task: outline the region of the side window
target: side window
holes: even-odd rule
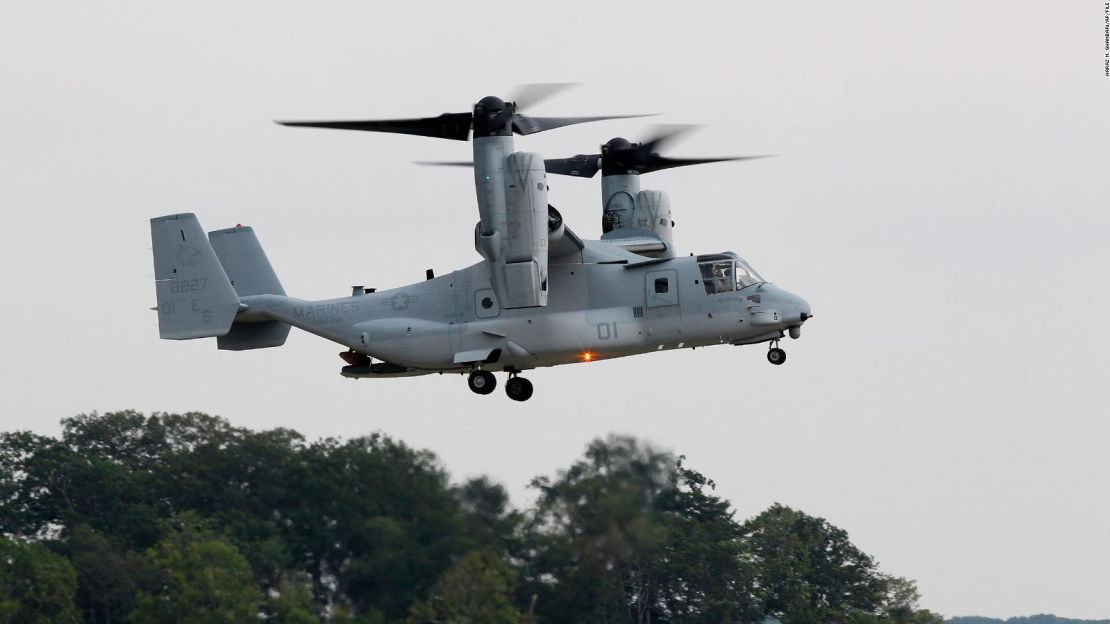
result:
[[[500,306],[492,289],[483,289],[474,292],[474,314],[476,318],[484,319],[496,317],[500,315]]]
[[[733,262],[729,260],[704,262],[699,265],[701,276],[707,295],[711,295],[731,292],[735,291],[734,271]]]
[[[658,278],[654,280],[654,288],[656,293],[661,294],[669,292],[669,280],[666,278]]]

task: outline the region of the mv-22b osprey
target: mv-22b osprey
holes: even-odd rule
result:
[[[664,168],[728,159],[669,159],[655,151],[671,134],[638,145],[614,138],[599,153],[545,161],[539,154],[514,151],[513,134],[527,134],[608,117],[544,118],[521,115],[518,104],[490,96],[480,100],[471,112],[419,119],[339,122],[282,122],[289,125],[400,133],[466,141],[473,130],[473,168],[480,220],[474,231],[474,244],[482,262],[436,277],[429,270],[425,281],[386,290],[355,287],[351,296],[314,302],[287,296],[251,228],[238,226],[205,234],[194,214],[177,214],[151,219],[160,337],[177,340],[216,337],[219,350],[246,350],[284,345],[291,325],[344,345],[342,375],[352,378],[400,377],[442,373],[468,374],[468,386],[476,394],[490,394],[496,386],[495,371],[507,372],[507,396],[521,402],[532,396],[532,384],[519,373],[539,367],[586,362],[665,350],[724,344],[769,343],[768,361],[781,365],[787,357],[777,342],[788,333],[794,339],[812,312],[806,301],[765,281],[745,260],[733,252],[680,256],[674,250],[670,204],[665,193],[639,189],[639,175]],[[600,240],[581,240],[548,202],[547,172],[590,178],[602,170],[603,234]]]

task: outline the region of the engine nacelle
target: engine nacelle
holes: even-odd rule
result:
[[[674,224],[668,195],[664,191],[644,190],[637,193],[632,221],[635,228],[650,231],[666,242],[667,249],[664,255],[670,257],[674,255],[673,230]]]
[[[674,225],[669,199],[664,191],[640,190],[640,176],[635,174],[607,175],[602,177],[603,211],[602,220],[603,240],[655,235],[667,245],[665,251],[649,254],[659,257],[674,257],[673,229]]]
[[[543,306],[547,305],[548,275],[549,227],[550,221],[547,194],[546,170],[541,154],[519,152],[509,155],[504,162],[504,203],[492,201],[489,212],[496,218],[484,219],[475,228],[475,249],[486,259],[490,272],[491,284],[503,309]],[[490,224],[498,226],[490,231]]]
[[[633,215],[635,208],[635,196],[640,192],[639,175],[611,175],[602,177],[603,212],[602,219],[602,230],[604,234],[632,227]]]

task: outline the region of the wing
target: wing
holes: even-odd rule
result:
[[[608,233],[603,235],[601,240],[630,252],[638,254],[662,252],[668,250],[668,243],[662,238],[648,231],[637,229],[631,232],[626,228]]]

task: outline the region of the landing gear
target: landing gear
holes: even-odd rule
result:
[[[483,395],[487,395],[493,392],[496,386],[496,379],[492,372],[481,370],[476,370],[469,375],[468,380],[468,385],[471,391]]]
[[[774,365],[780,365],[786,362],[786,352],[777,346],[777,340],[772,343],[772,346],[767,354],[767,358],[770,363]]]
[[[517,401],[526,401],[533,395],[533,387],[530,381],[524,378],[520,377],[514,375],[507,380],[505,388],[506,392],[510,399]]]
[[[530,381],[517,375],[515,371],[508,370],[510,375],[506,382],[505,389],[509,398],[518,401],[525,401],[532,397],[533,387]],[[487,395],[493,392],[496,387],[496,378],[492,372],[483,370],[475,370],[468,376],[468,386],[475,394]]]

